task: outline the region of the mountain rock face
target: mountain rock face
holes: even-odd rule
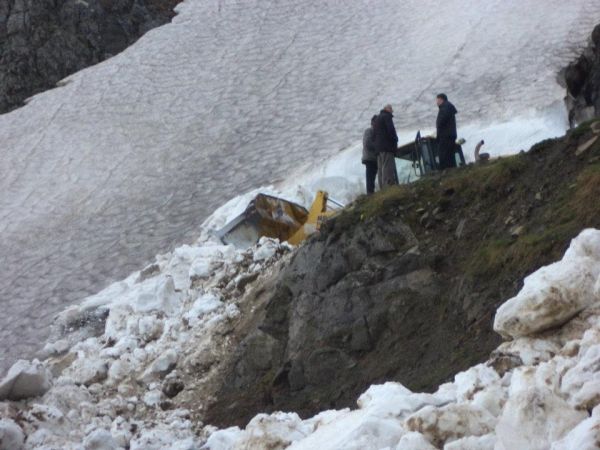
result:
[[[567,102],[569,110],[569,117],[572,125],[573,125],[600,115],[600,25],[597,25],[592,34],[590,45],[581,56],[566,69],[565,76],[568,92]]]
[[[53,87],[61,79],[84,68],[102,61],[122,51],[150,29],[169,22],[174,15],[173,8],[180,0],[5,0],[0,3],[0,114],[22,105],[28,97]]]

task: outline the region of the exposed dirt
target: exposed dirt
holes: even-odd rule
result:
[[[501,340],[491,329],[495,308],[519,291],[524,277],[541,266],[557,260],[571,241],[584,227],[600,227],[600,144],[588,122],[561,139],[542,142],[525,154],[431,176],[412,185],[390,188],[369,198],[361,198],[325,227],[322,233],[305,244],[279,276],[264,310],[254,312],[261,317],[255,330],[239,329],[241,344],[228,363],[216,400],[210,407],[205,421],[220,426],[243,425],[257,413],[277,410],[296,411],[304,417],[327,408],[353,407],[357,398],[370,384],[394,379],[415,390],[431,391],[459,371],[486,359]]]

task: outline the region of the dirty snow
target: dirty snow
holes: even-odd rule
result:
[[[207,401],[211,391],[206,387],[219,373],[219,366],[230,346],[228,336],[239,318],[245,289],[241,284],[243,278],[268,276],[272,267],[292,249],[288,245],[264,238],[254,247],[245,251],[222,245],[214,239],[207,238],[157,257],[155,263],[59,314],[55,322],[55,339],[46,346],[47,358],[42,362],[19,361],[9,371],[5,379],[0,381],[0,450],[33,449],[169,449],[189,450],[198,448],[204,432],[197,418],[198,411],[186,408],[197,406],[198,401],[186,401],[205,392]],[[199,277],[195,269],[201,260],[213,268],[209,277]]]
[[[433,393],[414,393],[395,381],[372,386],[358,398],[356,409],[330,410],[304,420],[290,411],[258,415],[244,427],[218,430],[198,419],[211,397],[210,381],[220,375],[222,355],[232,350],[228,336],[240,317],[240,308],[252,308],[240,282],[248,277],[269,276],[293,248],[265,238],[245,252],[207,238],[158,257],[155,263],[57,316],[58,338],[47,346],[48,358],[41,362],[18,362],[0,386],[11,385],[19,373],[38,375],[22,379],[20,401],[0,400],[0,448],[131,449],[215,450],[252,449],[333,450],[433,450],[589,450],[597,448],[600,430],[600,301],[588,301],[566,320],[558,303],[569,305],[572,298],[594,298],[600,285],[600,272],[589,282],[579,284],[580,274],[593,261],[600,259],[600,230],[585,230],[574,240],[562,260],[533,273],[538,295],[534,302],[509,300],[497,312],[506,322],[528,316],[534,331],[503,343],[486,362],[460,373]],[[210,277],[197,277],[192,269],[201,258],[214,268]],[[532,305],[543,305],[548,300],[555,306],[534,320],[530,312]],[[99,333],[81,339],[81,329],[97,329],[99,316],[103,325]],[[559,326],[546,330],[548,314],[560,316]],[[516,298],[529,298],[532,289],[526,285]]]
[[[0,167],[0,253],[4,259],[0,285],[0,368],[28,354],[44,340],[52,315],[144,265],[156,255],[197,237],[200,225],[212,210],[241,193],[288,178],[294,170],[313,162],[311,170],[320,171],[323,161],[359,140],[372,115],[387,101],[394,103],[398,128],[412,139],[417,129],[430,130],[435,119],[434,94],[446,90],[460,111],[459,122],[469,156],[477,139],[484,138],[492,155],[520,150],[545,137],[561,134],[566,126],[562,101],[565,92],[556,82],[558,72],[579,52],[600,16],[596,0],[499,0],[365,1],[185,0],[172,24],[151,31],[119,56],[69,77],[58,88],[34,97],[26,107],[0,117],[2,160]],[[326,181],[334,198],[346,182],[336,174]],[[353,173],[362,171],[357,150],[352,156]]]

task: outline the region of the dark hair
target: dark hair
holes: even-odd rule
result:
[[[441,93],[437,95],[437,98],[442,99],[444,101],[448,101],[448,98],[446,94],[442,93]]]
[[[379,115],[374,115],[371,119],[371,123],[373,123],[377,120],[378,116]]]

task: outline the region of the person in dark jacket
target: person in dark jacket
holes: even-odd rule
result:
[[[375,148],[378,154],[378,177],[380,189],[386,186],[398,184],[398,178],[395,161],[395,156],[397,149],[398,138],[393,121],[393,111],[392,106],[388,104],[381,111],[375,122]]]
[[[446,94],[438,94],[436,99],[439,110],[436,123],[438,150],[441,170],[449,168],[456,167],[455,150],[457,136],[456,117],[457,111],[453,104],[449,102]]]
[[[368,195],[373,194],[375,190],[375,181],[378,171],[377,152],[375,148],[374,135],[374,127],[376,123],[377,117],[376,115],[371,118],[371,126],[364,131],[363,138],[362,162],[366,168],[366,189]]]

